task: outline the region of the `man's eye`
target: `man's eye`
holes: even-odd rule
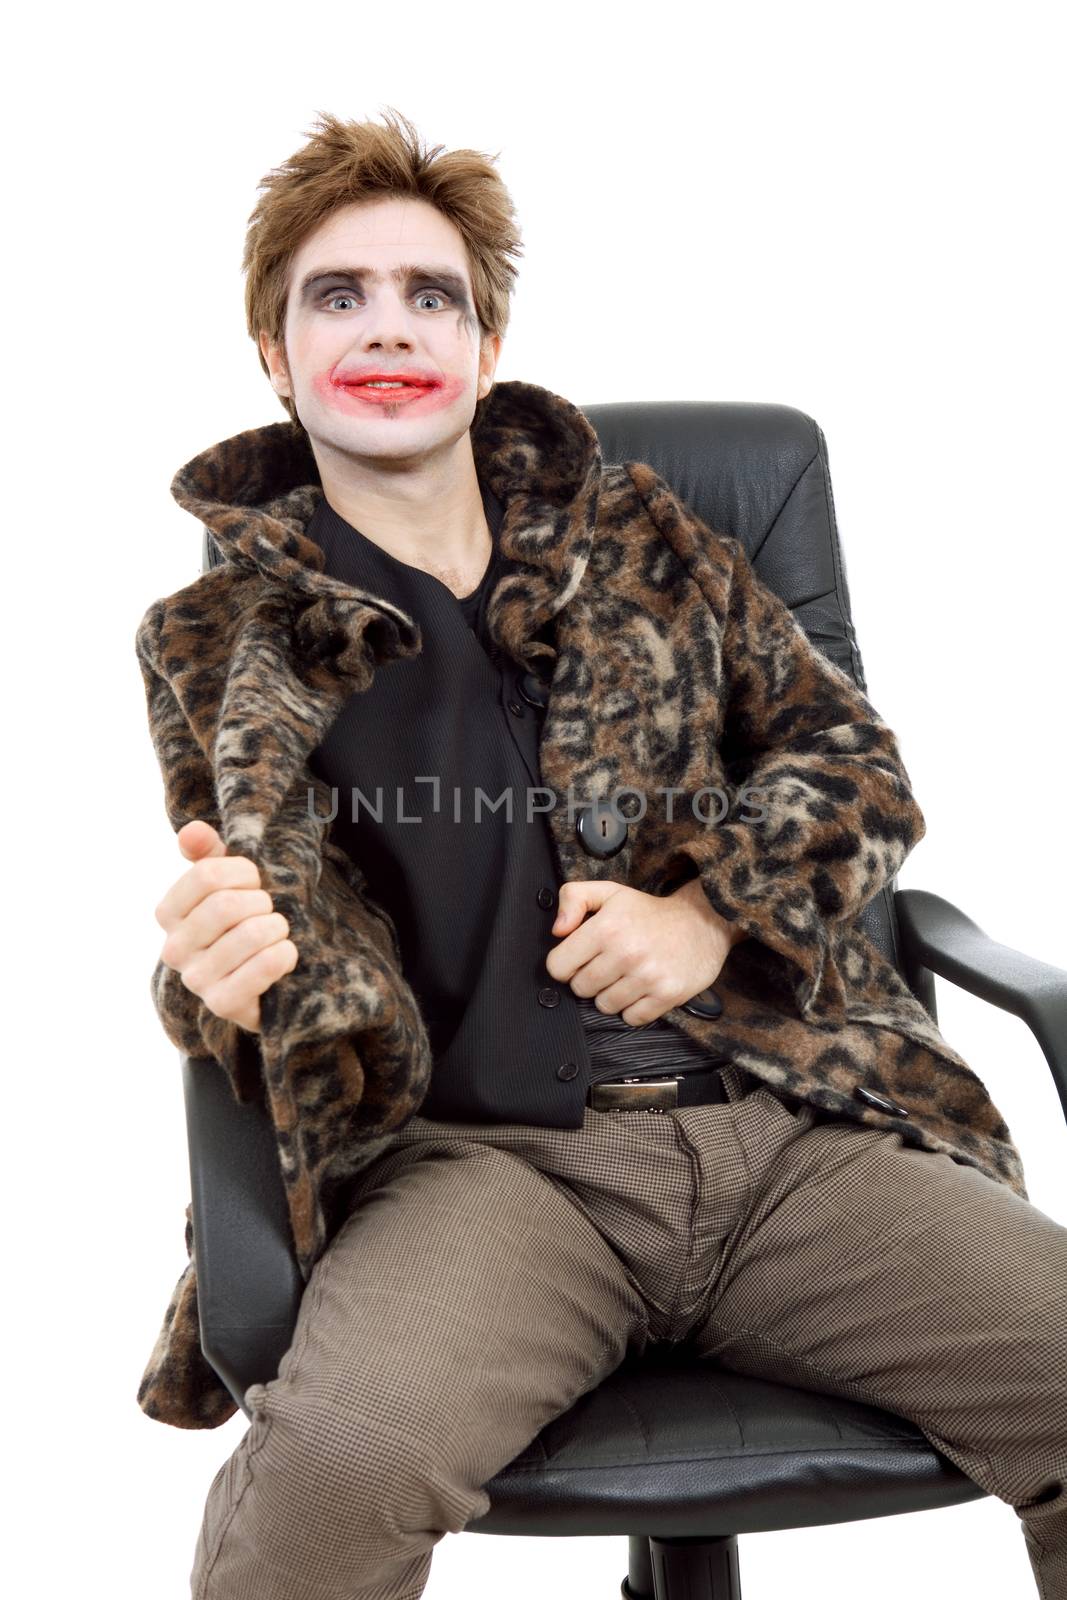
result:
[[[339,300],[355,301],[356,297],[351,291],[336,291],[327,295],[324,301],[324,305],[331,306]],[[432,297],[443,301],[450,298],[445,291],[431,290],[422,290],[417,292],[418,298]]]

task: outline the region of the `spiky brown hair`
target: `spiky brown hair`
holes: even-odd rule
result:
[[[506,333],[517,270],[511,258],[524,254],[512,200],[493,164],[497,158],[466,148],[443,153],[445,145],[426,148],[411,121],[389,106],[383,125],[368,121],[345,121],[321,111],[306,144],[259,182],[260,196],[249,218],[242,263],[247,324],[265,374],[270,371],[259,345],[260,330],[266,330],[271,344],[283,345],[291,261],[301,243],[339,207],[387,196],[419,198],[435,206],[458,229],[464,241],[481,339]],[[278,396],[292,420],[299,423],[292,398]],[[489,396],[480,399],[471,423],[475,429]]]

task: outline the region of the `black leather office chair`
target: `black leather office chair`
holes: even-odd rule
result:
[[[739,1600],[738,1534],[851,1521],[947,1506],[983,1497],[985,1491],[942,1456],[910,1421],[861,1404],[742,1376],[668,1346],[651,1346],[641,1358],[632,1357],[546,1427],[522,1454],[486,1484],[492,1508],[464,1532],[522,1535],[628,1535],[630,1564],[621,1589],[626,1600]],[[789,603],[814,644],[866,689],[834,513],[825,437],[812,418],[786,405],[728,402],[634,403],[587,407],[607,462],[649,462],[708,525],[742,541],[762,579]],[[183,1059],[203,1350],[243,1410],[246,1387],[272,1379],[291,1340],[303,1286],[289,1243],[289,1227],[272,1128],[263,1108],[236,1104],[223,1074],[210,1061]],[[1067,973],[993,941],[950,903],[924,890],[897,890],[895,880],[863,912],[863,926],[936,1020],[934,973],[1019,1016],[1031,1027],[1048,1061],[1067,1117]],[[219,557],[205,529],[204,568]]]

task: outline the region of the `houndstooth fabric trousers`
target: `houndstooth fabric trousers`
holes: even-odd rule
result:
[[[1067,1600],[1067,1227],[975,1169],[904,1143],[899,1133],[850,1122],[774,1092],[734,1065],[723,1073],[727,1102],[660,1111],[585,1111],[582,1129],[410,1120],[383,1155],[359,1174],[351,1209],[307,1282],[292,1343],[274,1380],[247,1389],[252,1423],[211,1484],[191,1574],[193,1600],[418,1600],[428,1580],[434,1544],[490,1509],[483,1486],[550,1422],[649,1341],[677,1342],[731,1370],[871,1404],[914,1421],[938,1449],[984,1489],[1017,1509],[1040,1600]]]

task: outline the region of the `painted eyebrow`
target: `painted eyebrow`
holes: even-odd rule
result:
[[[394,282],[410,281],[431,282],[444,288],[461,304],[466,304],[468,291],[464,280],[452,269],[445,266],[426,265],[403,263],[392,269],[388,275]],[[302,301],[307,302],[314,298],[315,290],[328,282],[343,280],[362,286],[365,281],[380,282],[384,275],[374,270],[362,267],[340,267],[335,269],[315,270],[302,280],[299,293]]]

